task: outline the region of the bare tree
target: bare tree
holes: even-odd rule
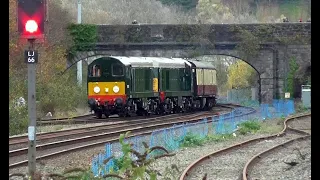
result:
[[[139,23],[146,24],[162,24],[191,23],[196,23],[194,17],[194,16],[185,13],[177,7],[173,6],[169,6],[163,5],[160,1],[154,0],[93,0],[82,0],[83,15],[82,19],[83,23],[98,24],[131,24],[133,20],[137,20]],[[62,7],[72,14],[72,17],[76,17],[77,4],[77,0],[69,0],[62,3]]]
[[[46,37],[48,42],[51,46],[60,45],[66,45],[68,38],[67,27],[72,21],[73,20],[71,15],[66,9],[62,9],[61,7],[64,0],[47,0],[47,6],[48,10],[47,14],[46,29],[45,27],[46,33]]]

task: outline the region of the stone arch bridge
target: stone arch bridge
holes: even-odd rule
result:
[[[260,77],[260,99],[262,103],[271,103],[273,98],[277,98],[284,95],[283,88],[285,85],[285,79],[290,69],[289,63],[293,58],[299,64],[299,68],[298,72],[303,74],[311,65],[311,23],[278,23],[274,24],[214,24],[148,25],[76,25],[83,29],[88,26],[91,32],[90,39],[86,43],[82,42],[82,48],[78,48],[69,60],[68,64],[72,65],[79,61],[84,60],[90,63],[95,59],[100,57],[112,55],[121,56],[146,56],[169,57],[191,57],[203,55],[223,55],[232,56],[241,59],[251,65],[258,73]],[[74,41],[78,38],[73,35]]]

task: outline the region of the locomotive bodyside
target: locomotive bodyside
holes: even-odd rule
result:
[[[183,59],[179,58],[165,59],[167,58],[161,58],[157,61],[159,61],[159,89],[160,93],[161,107],[163,112],[168,113],[172,112],[174,113],[188,110],[190,105],[187,103],[186,99],[192,99],[191,82],[191,64],[187,61]],[[173,63],[170,62],[175,62]]]

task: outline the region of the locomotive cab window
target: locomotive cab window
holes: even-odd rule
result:
[[[115,76],[123,76],[124,74],[124,69],[122,65],[120,64],[112,64],[112,75]]]
[[[89,73],[90,77],[100,77],[101,75],[101,66],[99,65],[95,65],[91,66],[91,68],[89,69]]]

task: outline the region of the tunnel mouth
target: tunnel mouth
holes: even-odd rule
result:
[[[311,83],[311,66],[307,66],[307,67],[302,69],[296,73],[297,75],[294,79],[294,91],[293,98],[297,99],[302,97],[302,85],[310,85]]]
[[[216,65],[217,71],[217,77],[218,93],[218,97],[226,98],[229,102],[230,98],[234,100],[238,100],[245,103],[249,103],[253,102],[261,104],[264,96],[261,95],[261,74],[256,67],[244,58],[239,57],[235,55],[227,54],[203,54],[194,58],[203,61],[212,62],[215,67]],[[237,69],[235,71],[245,75],[244,71],[239,70],[244,67],[246,70],[250,71],[250,76],[244,76],[247,77],[246,82],[242,85],[235,83],[234,87],[232,82],[231,84],[224,82],[228,81],[228,78],[224,79],[226,81],[220,80],[220,84],[218,78],[221,78],[221,74],[219,72],[221,67],[226,69],[227,76],[229,76],[228,72],[228,68]],[[221,93],[221,82],[223,85],[223,93]],[[234,67],[237,66],[237,68]]]

